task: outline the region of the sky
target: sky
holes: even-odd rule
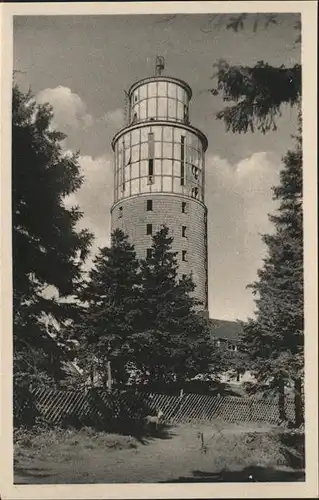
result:
[[[96,236],[91,253],[110,242],[110,210],[113,200],[113,170],[111,140],[116,131],[125,124],[124,93],[136,80],[154,75],[155,55],[163,55],[165,59],[164,75],[183,79],[191,86],[193,93],[190,109],[190,123],[205,133],[209,143],[206,155],[206,180],[205,201],[208,208],[208,247],[209,307],[210,317],[229,320],[244,319],[253,315],[254,303],[251,291],[245,287],[256,279],[257,269],[261,267],[266,248],[261,240],[261,234],[273,231],[267,215],[275,210],[271,187],[278,183],[282,157],[293,144],[292,134],[296,133],[296,112],[290,108],[284,109],[277,123],[278,129],[265,135],[260,133],[234,134],[226,131],[223,122],[215,119],[216,112],[223,108],[222,100],[208,92],[214,85],[214,64],[221,58],[232,64],[252,65],[262,60],[276,66],[300,63],[300,47],[295,45],[297,14],[280,14],[276,25],[270,25],[266,30],[261,23],[255,33],[253,29],[255,15],[248,19],[244,30],[237,33],[226,29],[226,19],[216,19],[218,26],[213,26],[207,14],[178,15],[174,17],[161,15],[49,16],[19,16],[14,19],[14,66],[17,82],[23,90],[31,89],[39,103],[49,102],[54,108],[54,126],[68,135],[63,145],[66,150],[81,151],[79,160],[85,178],[82,188],[67,200],[69,205],[79,204],[85,215],[78,227],[88,227]]]

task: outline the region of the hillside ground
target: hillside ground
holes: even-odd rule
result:
[[[89,428],[78,430],[73,429],[37,431],[18,431],[15,436],[14,479],[15,484],[123,483],[197,482],[236,481],[304,481],[303,456],[303,436],[299,434],[292,435],[284,434],[281,429],[265,425],[239,425],[214,422],[210,425],[186,424],[168,427],[158,431],[154,430],[151,435],[138,439],[134,437],[95,431]]]

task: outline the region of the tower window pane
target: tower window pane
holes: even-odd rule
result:
[[[189,122],[188,110],[188,106],[186,105],[184,105],[184,122],[187,123]]]
[[[147,200],[147,211],[152,211],[153,207],[152,202],[152,200]]]
[[[148,166],[148,174],[149,176],[153,176],[154,174],[154,161],[153,159],[149,159]]]
[[[154,158],[154,133],[149,133],[148,136],[148,157],[150,158]]]
[[[147,235],[152,235],[152,224],[147,224]]]
[[[192,174],[195,179],[198,180],[199,175],[199,171],[197,167],[193,165],[192,166]]]
[[[149,159],[148,162],[148,184],[153,184],[154,182],[154,161],[153,159]]]
[[[182,237],[186,237],[186,226],[182,226]]]
[[[182,202],[182,213],[186,213],[186,209],[187,205],[186,202]]]
[[[181,136],[181,170],[180,174],[181,180],[181,185],[184,185],[184,174],[185,166],[184,162],[185,156],[185,136]]]
[[[198,198],[198,188],[196,187],[194,188],[192,188],[191,192],[191,196],[196,199]]]
[[[146,252],[146,256],[149,260],[152,256],[152,248],[147,248]]]
[[[186,249],[185,251],[184,249],[182,252],[182,261],[187,261],[186,257],[187,253]]]

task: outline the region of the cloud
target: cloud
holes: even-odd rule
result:
[[[268,233],[273,231],[273,227],[269,221],[267,214],[274,211],[276,206],[273,200],[271,186],[278,184],[280,163],[266,153],[256,153],[234,165],[230,164],[226,159],[215,156],[208,156],[206,160],[206,203],[208,207],[208,242],[209,264],[209,302],[211,316],[216,316],[213,311],[218,311],[217,317],[228,319],[245,318],[248,311],[254,310],[252,293],[245,286],[255,280],[257,269],[261,267],[266,248],[261,239],[260,233]]]
[[[79,161],[81,168],[81,172],[84,176],[84,183],[80,189],[65,199],[65,205],[68,207],[79,205],[80,208],[84,215],[78,225],[78,229],[87,228],[95,234],[95,240],[90,254],[94,256],[98,248],[110,244],[110,209],[113,202],[113,178],[112,161],[111,157],[105,156],[94,158],[91,156],[80,156]],[[91,265],[89,260],[87,266]]]
[[[118,129],[124,126],[125,119],[124,114],[124,110],[121,108],[116,108],[118,109],[108,111],[105,115],[102,116],[101,120],[106,123],[106,124],[112,128]]]
[[[87,111],[86,105],[77,94],[72,92],[70,88],[62,86],[59,86],[55,88],[48,88],[39,92],[36,97],[37,102],[40,104],[49,103],[53,106],[54,112],[53,126],[62,131],[64,131],[69,128],[85,129],[93,125],[94,121],[93,117]]]

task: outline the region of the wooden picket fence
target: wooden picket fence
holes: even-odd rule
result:
[[[203,422],[209,422],[213,420],[221,420],[227,422],[241,423],[246,422],[262,422],[277,423],[279,418],[278,401],[277,399],[268,400],[259,398],[219,397],[208,395],[188,394],[181,398],[175,396],[171,396],[155,394],[149,394],[149,400],[150,406],[155,409],[159,408],[163,411],[165,419],[169,422],[176,423]],[[294,407],[292,399],[286,401],[286,412],[288,419],[294,421]]]
[[[28,391],[28,396],[15,394],[14,407],[16,412],[23,416],[32,406],[37,415],[43,417],[46,421],[57,424],[74,419],[87,425],[93,422],[104,422],[122,418],[140,420],[150,412],[155,414],[157,409],[161,409],[164,415],[163,420],[169,424],[188,423],[203,423],[218,420],[235,423],[252,422],[266,422],[276,424],[279,418],[277,399],[265,399],[253,397],[248,398],[232,397],[218,397],[210,395],[192,394],[186,394],[182,397],[163,394],[136,392],[119,392],[109,393],[102,390],[74,391],[58,391],[42,388]],[[293,400],[286,398],[286,414],[289,420],[294,421],[294,407]]]

